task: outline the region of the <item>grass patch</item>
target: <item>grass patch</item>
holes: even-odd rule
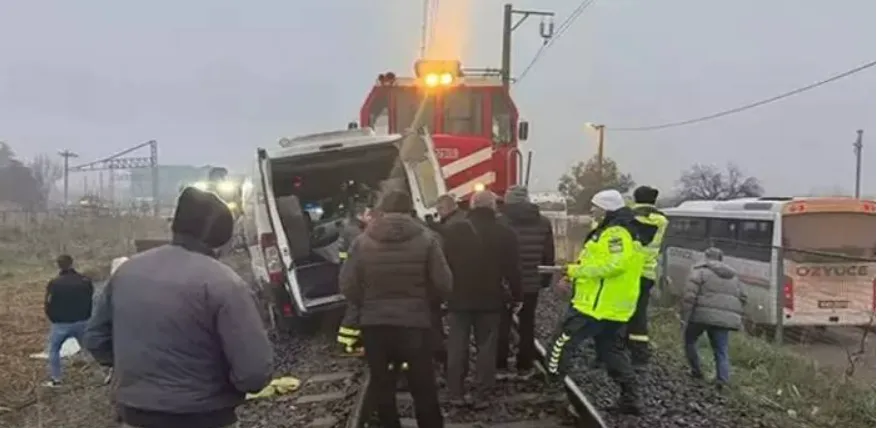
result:
[[[167,222],[161,219],[138,217],[59,217],[43,218],[38,222],[10,225],[0,224],[0,386],[0,414],[36,404],[40,393],[38,384],[47,378],[46,361],[31,359],[30,354],[44,351],[49,325],[44,313],[45,285],[57,273],[53,259],[62,252],[72,256],[79,271],[97,280],[107,278],[112,258],[133,253],[133,239],[167,235]],[[92,372],[80,360],[65,372],[65,379],[76,385]]]
[[[734,406],[742,412],[755,416],[763,422],[762,426],[784,428],[819,427],[865,428],[875,426],[875,390],[853,382],[837,371],[819,367],[814,361],[744,333],[732,334],[729,352],[732,366],[730,395]],[[653,344],[663,359],[682,370],[689,370],[684,356],[680,320],[676,311],[668,308],[653,308],[650,324],[650,335]],[[703,339],[700,344],[704,374],[714,373],[714,364],[707,340]]]

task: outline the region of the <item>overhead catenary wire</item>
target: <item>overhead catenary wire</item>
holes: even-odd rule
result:
[[[777,95],[744,105],[706,115],[684,120],[646,126],[624,127],[616,127],[606,126],[606,130],[629,132],[638,132],[659,130],[684,126],[708,121],[731,115],[766,105],[816,88],[845,78],[874,67],[877,62],[872,61],[868,63],[832,76],[818,82]]]
[[[556,34],[544,41],[528,64],[515,80],[516,84],[521,82],[541,58],[550,46],[554,43],[571,27],[587,8],[591,6],[596,0],[583,0],[562,22],[558,27]]]

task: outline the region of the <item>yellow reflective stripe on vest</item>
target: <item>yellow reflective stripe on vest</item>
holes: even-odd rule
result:
[[[348,253],[343,251],[338,253],[339,257],[341,260],[345,260],[348,259]]]
[[[642,335],[630,334],[628,337],[629,340],[639,342],[649,342],[649,336],[647,335]]]

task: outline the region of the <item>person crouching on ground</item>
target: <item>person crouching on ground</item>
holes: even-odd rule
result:
[[[684,324],[684,343],[685,353],[691,368],[691,376],[698,379],[703,379],[696,343],[704,332],[708,336],[715,360],[716,372],[716,388],[721,389],[728,384],[730,375],[729,346],[730,331],[742,329],[744,308],[747,300],[747,295],[734,269],[722,262],[723,254],[719,248],[710,248],[704,251],[705,260],[693,266],[685,287],[681,311],[681,318]]]
[[[389,367],[393,363],[397,368],[405,361],[408,365],[407,377],[409,389],[414,400],[417,425],[422,428],[437,428],[443,426],[443,418],[439,404],[432,355],[430,312],[430,296],[447,296],[451,289],[451,275],[437,237],[426,227],[410,215],[412,204],[410,195],[401,190],[389,190],[383,195],[376,208],[377,213],[365,230],[351,245],[348,258],[342,266],[339,278],[340,289],[350,303],[360,308],[360,325],[366,358],[370,371],[373,397],[382,427],[401,427],[396,402],[396,377]]]
[[[58,257],[56,263],[60,271],[58,276],[49,282],[46,289],[45,306],[45,313],[51,324],[48,343],[48,355],[50,379],[45,385],[52,387],[60,385],[62,376],[61,348],[67,339],[75,338],[81,347],[84,347],[83,338],[87,324],[92,312],[94,288],[91,279],[78,273],[73,267],[73,260],[71,256],[65,254]]]
[[[498,220],[496,213],[496,197],[491,191],[479,191],[471,197],[471,209],[466,220],[451,224],[444,232],[444,244],[454,281],[454,288],[448,303],[448,321],[449,327],[447,381],[449,397],[452,405],[473,405],[477,408],[484,408],[490,404],[485,394],[495,383],[497,349],[501,315],[510,302],[519,307],[522,297],[521,273],[517,238],[513,230]],[[464,380],[468,371],[470,336],[474,333],[477,351],[475,395],[469,397],[464,390]]]
[[[115,401],[124,427],[151,428],[216,428],[237,426],[235,408],[244,402],[245,394],[259,392],[270,382],[273,371],[273,352],[253,295],[249,287],[230,267],[215,259],[213,249],[220,247],[231,238],[233,220],[227,206],[214,194],[187,187],[180,195],[172,225],[173,243],[140,253],[122,264],[108,282],[85,334],[86,347],[100,364],[113,367],[116,386]]]

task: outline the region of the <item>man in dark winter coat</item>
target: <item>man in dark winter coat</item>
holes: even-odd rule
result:
[[[56,386],[60,384],[62,371],[61,350],[62,346],[67,339],[75,338],[81,347],[84,333],[92,311],[94,287],[91,279],[78,273],[73,267],[73,260],[71,256],[65,254],[58,257],[56,262],[60,271],[58,276],[49,282],[46,289],[45,312],[51,324],[49,339],[48,356],[50,371],[50,379],[47,386]]]
[[[439,405],[432,359],[430,308],[430,296],[446,296],[450,293],[452,278],[440,244],[435,234],[409,215],[412,209],[411,197],[403,191],[392,190],[384,194],[376,209],[377,213],[365,230],[352,244],[347,261],[342,266],[339,282],[343,293],[350,303],[360,308],[360,322],[366,357],[370,370],[373,391],[381,426],[399,427],[400,423],[396,401],[396,379],[389,366],[408,362],[408,386],[413,397],[418,427],[435,428],[443,426],[443,418]]]
[[[213,193],[187,188],[180,195],[172,224],[173,242],[136,255],[118,267],[105,288],[85,333],[85,346],[100,364],[113,367],[116,387],[115,400],[124,427],[149,428],[215,428],[236,426],[235,408],[244,402],[245,394],[262,390],[269,382],[273,373],[273,352],[251,289],[231,268],[215,259],[214,250],[227,242],[232,235],[233,219],[226,205]]]
[[[478,351],[476,363],[476,393],[474,404],[480,408],[489,404],[481,394],[494,384],[496,368],[496,349],[501,315],[509,301],[520,302],[522,297],[517,237],[512,229],[497,220],[495,195],[488,191],[481,191],[472,196],[471,210],[466,220],[454,223],[444,233],[444,246],[454,281],[454,288],[448,303],[448,313],[449,326],[447,383],[452,402],[459,405],[468,402],[463,383],[469,360],[470,335],[473,330]]]
[[[684,332],[685,352],[691,368],[691,375],[696,378],[703,378],[697,348],[697,342],[700,336],[706,333],[713,351],[716,370],[716,387],[720,389],[728,384],[730,376],[729,345],[729,332],[742,329],[744,310],[747,300],[747,294],[734,269],[722,262],[723,254],[719,248],[709,248],[704,252],[705,260],[692,267],[685,287],[681,311],[681,318],[685,324]]]
[[[519,248],[523,295],[521,308],[518,313],[519,323],[519,345],[516,357],[516,367],[518,374],[526,377],[532,373],[533,361],[536,357],[536,351],[534,345],[534,333],[535,315],[540,289],[550,286],[551,275],[539,275],[538,265],[554,265],[555,261],[554,237],[550,220],[540,214],[538,206],[530,202],[527,188],[519,186],[511,186],[505,196],[505,204],[502,210],[504,221],[516,232]],[[508,370],[509,341],[512,313],[511,306],[503,314],[500,327],[497,355],[497,368],[501,371]]]

